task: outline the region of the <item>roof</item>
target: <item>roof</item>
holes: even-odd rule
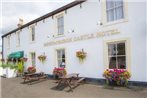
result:
[[[2,34],[2,38],[6,36],[16,32],[17,31],[26,27],[32,24],[40,21],[44,19],[52,16],[58,13],[68,9],[82,3],[86,1],[87,0],[76,0],[68,4],[53,11],[49,13],[38,18],[27,23],[22,26],[15,29],[3,35]]]

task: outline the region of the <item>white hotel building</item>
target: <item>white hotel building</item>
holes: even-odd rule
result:
[[[61,67],[61,63],[65,63],[65,67],[68,73],[80,73],[80,76],[87,77],[91,79],[103,79],[103,74],[104,70],[108,69],[117,68],[119,69],[122,64],[124,69],[126,69],[131,73],[131,77],[130,81],[145,83],[147,83],[147,75],[146,52],[147,52],[146,47],[146,2],[129,2],[129,0],[117,0],[117,2],[112,1],[108,0],[95,0],[94,2],[90,2],[90,0],[82,0],[78,1],[75,1],[47,14],[32,21],[17,28],[12,31],[5,34],[2,37],[3,58],[7,59],[10,54],[16,52],[23,51],[24,55],[23,56],[29,58],[25,64],[25,68],[32,65],[36,66],[37,72],[42,71],[52,76],[53,69],[56,67]],[[76,56],[76,51],[84,50],[87,54],[85,59],[81,63]],[[47,56],[46,61],[42,63],[38,60],[38,56],[43,54]]]

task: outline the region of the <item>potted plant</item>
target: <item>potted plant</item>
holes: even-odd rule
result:
[[[29,73],[35,73],[36,72],[36,68],[34,66],[30,66],[30,68],[29,66],[27,70],[28,72]]]
[[[46,56],[44,55],[39,55],[38,58],[41,62],[44,62],[46,60]]]
[[[17,73],[18,66],[14,64],[8,64],[6,77],[9,78],[16,77]]]
[[[77,58],[78,57],[80,61],[83,61],[86,57],[87,53],[83,51],[85,50],[82,49],[82,51],[77,51],[76,54]]]
[[[109,69],[105,70],[105,72],[103,74],[103,75],[106,79],[106,83],[110,85],[126,86],[127,86],[128,82],[128,79],[130,79],[131,75],[127,70],[121,69]]]
[[[8,66],[7,64],[1,64],[0,67],[0,76],[5,76],[6,74],[6,70]]]
[[[53,74],[56,78],[66,75],[67,73],[65,68],[57,68],[55,67],[53,71]]]

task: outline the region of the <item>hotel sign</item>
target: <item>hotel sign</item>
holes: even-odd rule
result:
[[[85,40],[91,39],[98,38],[102,37],[115,35],[121,33],[116,29],[112,30],[105,31],[94,33],[82,35],[74,37],[64,39],[52,41],[44,43],[44,46],[50,46],[54,45],[67,43],[80,41]]]

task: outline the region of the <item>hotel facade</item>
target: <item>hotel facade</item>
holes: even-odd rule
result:
[[[147,83],[147,75],[146,52],[147,52],[146,47],[146,6],[145,2],[129,2],[129,0],[117,0],[117,2],[112,0],[97,0],[93,1],[87,0],[82,0],[78,1],[74,1],[56,10],[51,12],[28,23],[20,26],[12,31],[7,33],[2,36],[2,47],[3,59],[7,59],[11,55],[19,52],[23,53],[22,57],[28,58],[24,65],[25,69],[29,66],[35,66],[38,72],[44,72],[47,74],[52,75],[54,67],[65,67],[68,73],[80,73],[80,76],[95,79],[103,79],[103,72],[107,69],[127,69],[131,74],[130,81],[134,81],[143,82]],[[76,56],[76,52],[81,51],[85,53],[85,58],[81,60]],[[41,55],[46,55],[46,60],[42,63],[37,57]]]

